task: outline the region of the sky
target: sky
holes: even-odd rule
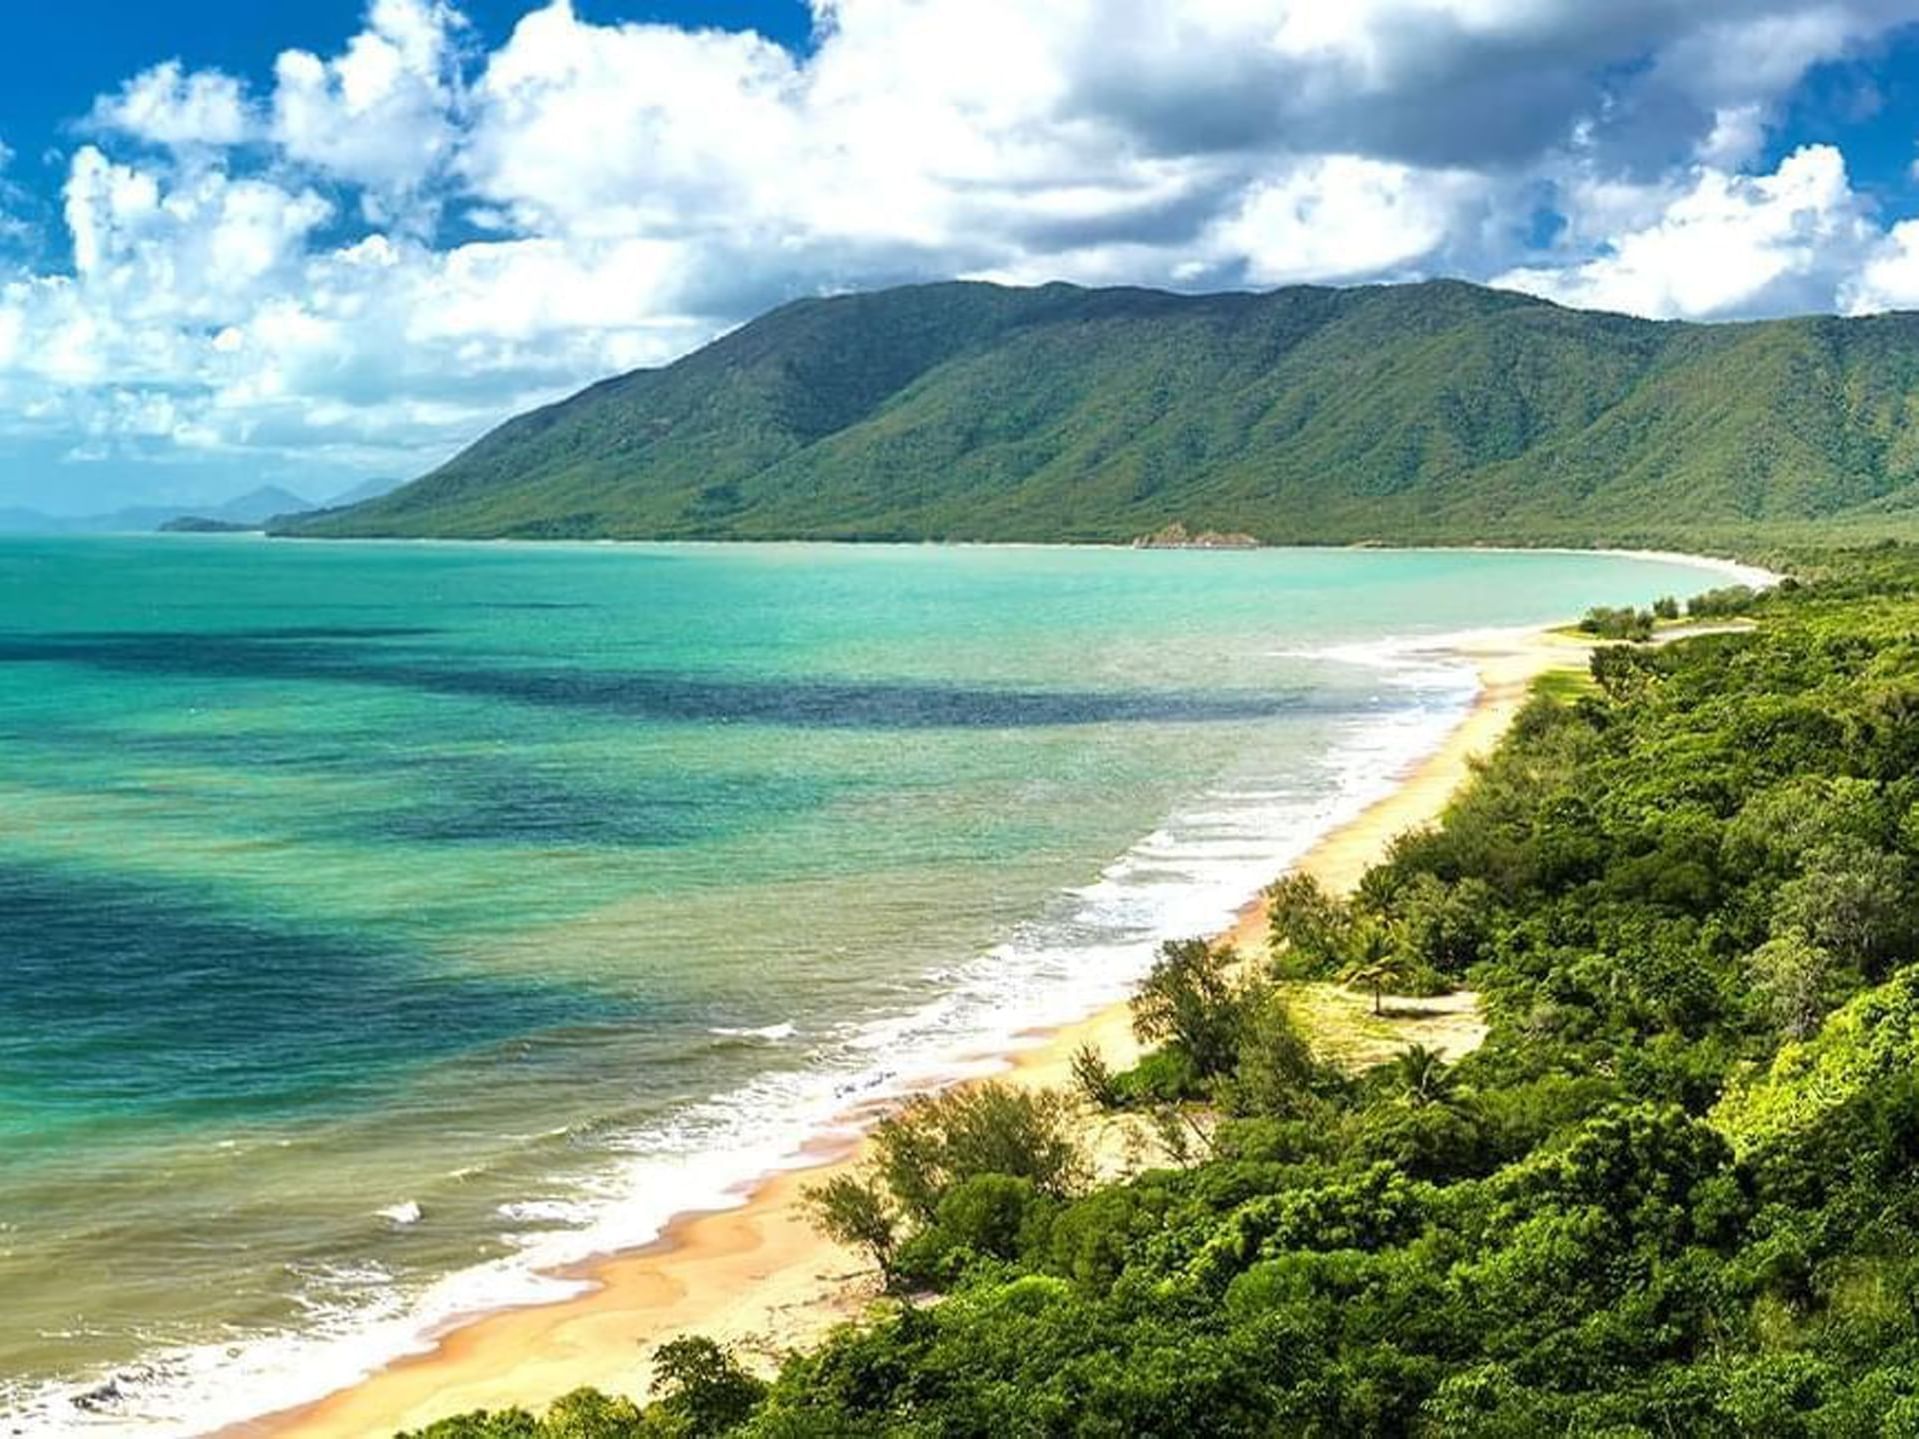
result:
[[[1919,308],[1919,0],[578,0],[61,0],[0,16],[0,502],[77,515],[135,503],[210,503],[269,482],[319,500],[371,477],[422,474],[506,416],[619,370],[664,363],[776,304],[800,296],[951,277],[1212,289],[1464,277],[1579,306],[1690,320]]]

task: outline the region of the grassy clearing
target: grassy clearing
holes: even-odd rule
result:
[[[1453,1061],[1477,1047],[1486,1035],[1486,1027],[1478,1012],[1477,996],[1467,990],[1430,998],[1386,997],[1383,1015],[1374,1015],[1371,994],[1329,981],[1289,981],[1279,985],[1288,1005],[1317,1052],[1330,1061],[1355,1072],[1391,1059],[1413,1044],[1422,1044]]]

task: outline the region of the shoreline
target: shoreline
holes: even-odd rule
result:
[[[862,1159],[864,1131],[885,1105],[843,1115],[844,1128],[814,1138],[787,1164],[737,1188],[737,1205],[676,1214],[651,1243],[555,1271],[557,1277],[589,1286],[574,1297],[455,1318],[418,1353],[402,1357],[321,1399],[216,1430],[225,1439],[291,1435],[309,1439],[385,1434],[477,1408],[540,1407],[564,1392],[586,1384],[643,1399],[651,1378],[649,1352],[658,1341],[695,1331],[731,1345],[749,1362],[774,1360],[784,1351],[810,1346],[838,1323],[857,1317],[878,1293],[863,1263],[814,1231],[799,1206],[801,1190]],[[1309,871],[1331,890],[1348,890],[1402,830],[1434,820],[1471,772],[1472,762],[1496,745],[1541,674],[1582,665],[1587,645],[1543,629],[1487,632],[1462,639],[1447,652],[1477,671],[1478,690],[1468,710],[1428,754],[1397,776],[1392,788],[1359,814],[1319,837],[1292,868]],[[1056,1029],[1024,1031],[1020,1048],[979,1056],[993,1077],[1024,1088],[1064,1087],[1075,1051],[1089,1043],[1122,1068],[1138,1053],[1124,1000]],[[1256,894],[1217,939],[1252,953],[1264,940],[1264,899]],[[1099,1167],[1117,1167],[1124,1157],[1089,1138]],[[1700,557],[1671,556],[1700,569]]]
[[[1141,546],[1129,540],[996,540],[809,538],[637,538],[591,537],[540,539],[513,537],[390,536],[309,536],[245,530],[236,534],[252,539],[341,544],[409,544],[449,546],[609,549],[631,546],[675,546],[709,548],[764,548],[794,546],[828,546],[867,549],[900,548],[998,549],[1167,553],[1249,554],[1278,551],[1337,552],[1596,555],[1647,561],[1716,572],[1732,581],[1766,589],[1778,583],[1780,575],[1761,566],[1729,556],[1650,548],[1624,548],[1606,545],[1425,543],[1369,540],[1256,544],[1249,546]],[[108,536],[118,538],[143,538],[163,531]],[[192,538],[209,538],[204,534],[188,532]]]

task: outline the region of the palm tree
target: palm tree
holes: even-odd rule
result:
[[[1440,1053],[1421,1044],[1415,1044],[1402,1051],[1392,1062],[1393,1074],[1403,1100],[1414,1108],[1447,1103],[1454,1097],[1455,1078],[1449,1066]]]
[[[1413,966],[1388,926],[1376,919],[1370,918],[1355,926],[1351,942],[1351,958],[1340,978],[1349,986],[1362,985],[1372,989],[1375,1015],[1383,1014],[1383,994],[1386,988],[1402,981],[1409,975]]]

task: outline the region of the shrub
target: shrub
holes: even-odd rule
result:
[[[933,1223],[903,1245],[896,1266],[903,1277],[936,1285],[950,1284],[978,1259],[1012,1261],[1044,1249],[1059,1202],[1041,1193],[1030,1180],[999,1174],[975,1175],[952,1188],[941,1200]]]
[[[1656,661],[1652,655],[1621,645],[1610,645],[1593,649],[1589,661],[1589,672],[1593,680],[1607,697],[1616,701],[1633,699],[1642,695],[1657,674]]]
[[[1371,1162],[1386,1162],[1401,1172],[1418,1179],[1440,1180],[1479,1173],[1485,1169],[1491,1152],[1483,1127],[1474,1114],[1453,1106],[1429,1105],[1422,1107],[1384,1106],[1368,1111],[1352,1136],[1355,1156]]]
[[[1430,874],[1420,874],[1400,890],[1394,901],[1398,937],[1413,962],[1448,976],[1458,976],[1486,955],[1493,929],[1494,894],[1484,881],[1475,877],[1449,885]]]
[[[679,1422],[678,1429],[690,1439],[714,1439],[745,1423],[766,1393],[766,1384],[742,1368],[729,1352],[708,1338],[691,1336],[674,1339],[654,1350],[655,1374],[652,1386],[657,1412]]]
[[[1114,1073],[1096,1047],[1087,1042],[1076,1050],[1070,1063],[1076,1089],[1082,1099],[1096,1109],[1109,1110],[1120,1108],[1126,1100],[1116,1083]]]
[[[1142,1042],[1174,1041],[1183,1047],[1203,1079],[1229,1072],[1236,1058],[1243,1001],[1229,975],[1238,958],[1232,948],[1214,948],[1201,938],[1163,943],[1154,964],[1132,1001],[1134,1031]]]
[[[479,1411],[438,1421],[422,1430],[401,1434],[397,1439],[670,1439],[697,1439],[722,1431],[689,1429],[683,1422],[649,1416],[628,1399],[610,1396],[591,1388],[580,1388],[558,1398],[538,1420],[519,1407],[495,1412]]]
[[[1114,1076],[1113,1085],[1124,1107],[1172,1103],[1203,1098],[1208,1094],[1208,1085],[1185,1048],[1177,1043],[1169,1043],[1159,1049],[1147,1052],[1133,1068]]]
[[[1347,905],[1328,893],[1315,877],[1302,871],[1284,875],[1265,891],[1269,926],[1269,941],[1277,971],[1287,977],[1305,978],[1324,976],[1336,968],[1347,944],[1352,919]]]
[[[1819,847],[1808,856],[1800,875],[1777,888],[1773,902],[1774,933],[1798,931],[1814,944],[1877,978],[1911,951],[1917,938],[1905,859],[1849,840]]]
[[[1043,1243],[1048,1220],[1057,1209],[1057,1201],[1042,1192],[1029,1180],[1001,1174],[976,1175],[952,1189],[942,1200],[936,1218],[936,1227],[957,1242],[981,1254],[1010,1260]]]
[[[871,1179],[839,1174],[822,1184],[806,1187],[801,1194],[819,1230],[840,1244],[866,1252],[879,1269],[890,1274],[898,1243],[899,1215],[883,1186]]]
[[[1754,951],[1747,961],[1753,992],[1764,1001],[1770,1020],[1786,1039],[1804,1039],[1815,1031],[1828,1006],[1833,966],[1830,952],[1810,941],[1802,930],[1790,926]]]
[[[547,1432],[529,1411],[516,1407],[500,1411],[474,1411],[441,1419],[421,1429],[401,1432],[395,1439],[543,1439]]]
[[[1653,630],[1654,616],[1652,611],[1599,606],[1588,610],[1577,626],[1582,633],[1605,639],[1643,641],[1649,638]]]
[[[1221,1088],[1222,1106],[1233,1115],[1279,1118],[1300,1118],[1315,1108],[1315,1090],[1321,1070],[1306,1039],[1279,993],[1265,990],[1249,999],[1241,1028],[1237,1062],[1233,1074]]]
[[[1039,1192],[1062,1198],[1076,1191],[1085,1178],[1085,1162],[1071,1136],[1072,1112],[1061,1094],[1026,1091],[993,1081],[917,1097],[876,1127],[874,1138],[878,1172],[897,1204],[923,1225],[934,1221],[940,1200],[954,1187],[977,1175],[996,1174],[1029,1180]]]
[[[1758,598],[1758,592],[1746,585],[1732,585],[1708,590],[1692,597],[1686,604],[1687,615],[1694,618],[1715,618],[1732,616],[1744,613],[1751,608]]]

